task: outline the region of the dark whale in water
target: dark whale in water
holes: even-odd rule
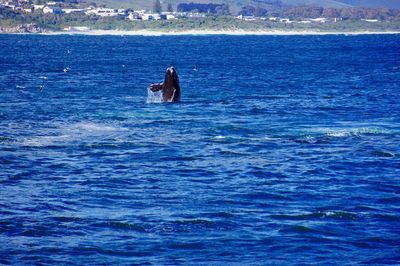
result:
[[[178,102],[180,99],[180,92],[179,79],[176,71],[174,67],[171,66],[166,70],[164,82],[162,83],[158,83],[150,85],[150,90],[154,92],[157,91],[162,91],[162,101],[165,102]]]

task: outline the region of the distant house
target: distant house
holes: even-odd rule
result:
[[[155,20],[160,20],[161,18],[160,14],[154,14],[148,13],[150,14],[143,14],[142,16],[142,20],[148,21]]]
[[[144,20],[154,20],[153,16],[149,14],[143,14],[142,16],[141,14],[141,19]]]
[[[309,20],[303,20],[296,23],[305,24],[309,24],[312,22]]]
[[[176,19],[176,16],[173,14],[167,14],[166,17],[167,15],[167,20],[172,20]]]
[[[62,10],[65,14],[78,13],[83,13],[84,11],[84,9],[62,9]]]
[[[96,8],[94,9],[89,9],[84,13],[91,16],[91,14],[103,17],[107,17],[118,16],[118,10],[114,9],[106,8]]]
[[[241,20],[248,21],[255,21],[256,19],[256,17],[254,16],[249,16],[239,15],[237,18]]]
[[[320,23],[326,23],[327,22],[327,18],[316,18],[314,19],[310,19],[310,21]]]
[[[12,4],[8,3],[7,3],[3,6],[6,8],[10,9],[15,10],[16,6]]]
[[[194,18],[205,18],[206,16],[206,14],[197,12],[189,12],[187,15],[187,17]]]
[[[77,26],[73,27],[66,25],[63,30],[66,31],[81,32],[90,30],[90,28],[85,26]]]
[[[162,19],[171,20],[175,19],[176,18],[173,12],[162,12],[161,15],[162,15]]]
[[[133,12],[129,13],[129,14],[127,18],[132,21],[137,21],[142,20],[142,16],[138,13],[134,12]]]
[[[133,10],[133,13],[136,13],[140,15],[141,16],[146,13],[146,10]]]
[[[379,20],[377,19],[362,19],[362,21],[374,23],[379,22]]]
[[[133,11],[135,12],[131,12],[128,16],[128,19],[132,21],[136,21],[141,20],[145,21],[158,20],[168,20],[175,19],[175,15],[171,12],[162,12],[161,14],[155,13],[147,13],[144,11]]]
[[[124,16],[125,18],[128,14],[128,11],[125,9],[118,9],[117,12],[119,16]]]
[[[289,23],[289,24],[293,22],[288,18],[281,18],[279,21],[282,23]]]
[[[53,7],[53,6],[51,7],[47,6],[43,8],[43,13],[48,14],[62,14],[62,9],[59,7]]]
[[[38,10],[44,10],[42,9],[46,6],[44,5],[33,5],[33,7],[35,11]]]

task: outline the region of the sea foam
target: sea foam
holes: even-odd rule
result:
[[[151,91],[148,87],[147,93],[148,91],[148,95],[147,98],[146,103],[161,103],[162,101],[162,95],[160,91],[155,92]]]

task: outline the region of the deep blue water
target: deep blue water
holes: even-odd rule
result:
[[[270,265],[328,264],[339,265],[370,264],[400,264],[400,35],[352,36],[189,36],[161,37],[0,35],[0,264],[133,264]],[[150,83],[163,81],[165,68],[175,65],[181,81],[182,102],[175,104],[147,103],[147,87]]]

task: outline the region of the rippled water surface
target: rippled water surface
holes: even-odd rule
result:
[[[0,264],[204,264],[337,264],[398,264],[400,258],[400,35],[352,36],[189,36],[162,37],[1,35],[0,44]],[[181,81],[182,103],[170,104],[148,102],[147,85],[162,81],[165,68],[175,65]]]

